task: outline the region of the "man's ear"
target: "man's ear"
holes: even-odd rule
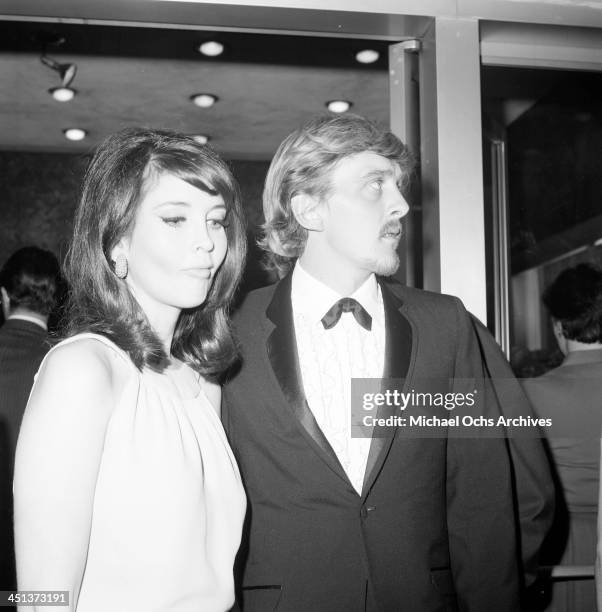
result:
[[[566,356],[568,352],[568,340],[565,335],[563,328],[562,323],[559,319],[552,318],[552,325],[554,334],[556,338],[557,343],[560,350]]]
[[[563,326],[562,328],[562,323],[560,320],[552,318],[552,325],[554,333],[558,339],[558,337],[564,337]]]
[[[8,293],[4,287],[0,287],[0,299],[2,307],[2,311],[5,319],[7,319],[9,315],[10,311],[10,299]]]
[[[299,224],[308,231],[323,231],[323,221],[321,213],[321,205],[318,199],[306,193],[295,194],[291,199],[291,208],[294,215]]]

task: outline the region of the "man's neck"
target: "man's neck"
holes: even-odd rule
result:
[[[349,264],[338,262],[331,258],[326,259],[316,254],[310,250],[307,249],[299,258],[299,262],[305,271],[343,297],[352,295],[368,278],[372,272],[366,270],[358,270],[350,269]]]

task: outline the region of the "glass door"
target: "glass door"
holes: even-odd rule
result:
[[[485,28],[482,37],[482,76],[484,173],[486,205],[488,318],[491,328],[517,373],[523,376],[538,375],[558,364],[560,358],[546,312],[541,303],[542,290],[564,269],[582,261],[602,263],[600,244],[602,238],[602,71],[602,34],[582,29],[566,28],[563,35],[564,45],[557,44],[550,51],[549,36],[561,36],[558,28],[549,29],[546,40],[546,28],[531,29],[531,54],[520,55],[527,47],[517,43],[516,38],[504,46],[495,31]]]

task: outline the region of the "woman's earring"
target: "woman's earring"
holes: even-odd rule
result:
[[[126,258],[123,253],[119,253],[116,257],[114,264],[114,271],[117,277],[121,279],[125,279],[128,273],[128,263]]]

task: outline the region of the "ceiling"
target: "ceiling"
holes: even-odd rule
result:
[[[0,21],[0,150],[67,152],[87,152],[108,134],[126,126],[141,125],[173,129],[192,134],[209,134],[213,147],[230,159],[270,159],[282,138],[307,118],[326,110],[325,103],[333,98],[353,101],[352,110],[383,123],[388,123],[389,107],[387,61],[389,42],[340,38],[265,35],[168,29],[34,22]],[[54,100],[47,90],[60,84],[59,74],[41,63],[42,44],[39,35],[55,34],[65,39],[61,45],[48,45],[46,53],[61,63],[70,62],[77,64],[77,73],[72,86],[78,93],[72,101],[63,103]],[[196,51],[200,42],[215,38],[225,45],[225,52],[218,58],[206,58]],[[380,59],[373,65],[361,65],[355,61],[355,53],[365,47],[380,51]],[[190,95],[204,92],[216,95],[219,101],[209,109],[198,108],[190,100]],[[90,134],[83,142],[72,142],[65,139],[63,130],[70,127],[81,127]]]
[[[324,111],[326,102],[335,98],[352,101],[352,110],[387,125],[389,118],[388,47],[396,40],[319,36],[256,34],[191,27],[135,27],[129,25],[70,23],[63,20],[0,20],[0,150],[12,150],[75,153],[90,152],[106,135],[126,126],[141,125],[210,135],[212,146],[227,158],[245,160],[270,160],[283,137],[311,116]],[[508,126],[558,85],[559,72],[552,70],[515,70],[493,65],[482,70],[483,109],[486,114],[494,106],[501,109],[502,122]],[[79,67],[72,86],[78,93],[71,102],[56,102],[47,91],[60,84],[59,74],[40,62],[43,46],[40,39],[50,35],[64,39],[63,44],[47,46],[46,53],[60,62],[73,62]],[[197,52],[198,45],[205,40],[219,40],[226,49],[219,58],[208,58]],[[204,92],[218,96],[218,102],[208,110],[194,106],[189,97]],[[372,65],[362,65],[355,61],[356,52],[367,47],[379,51],[380,59]],[[89,133],[83,142],[71,142],[64,137],[63,129],[79,126]]]

